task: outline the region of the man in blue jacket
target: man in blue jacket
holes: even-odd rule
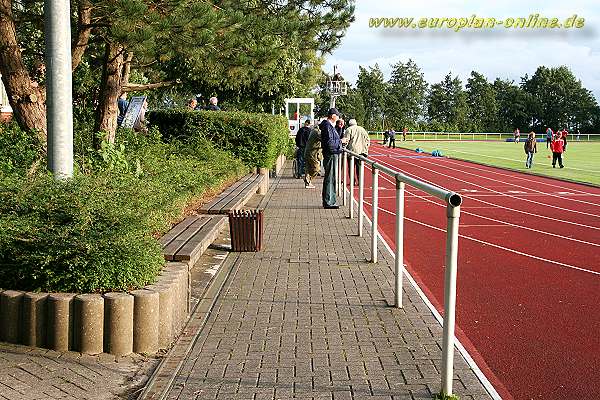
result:
[[[321,141],[323,154],[324,158],[323,163],[325,173],[323,181],[322,200],[324,209],[337,209],[340,207],[336,203],[336,192],[335,187],[337,178],[335,165],[341,150],[341,140],[336,128],[336,123],[339,118],[339,111],[335,108],[330,108],[327,114],[327,119],[321,122],[319,126],[321,133]]]

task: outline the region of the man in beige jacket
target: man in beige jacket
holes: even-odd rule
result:
[[[369,156],[368,155],[368,151],[370,144],[370,139],[367,131],[362,127],[357,125],[357,121],[354,119],[350,119],[348,123],[348,127],[345,132],[345,138],[349,138],[348,139],[347,149],[355,153],[357,153],[365,157]],[[359,163],[355,160],[355,171],[356,169],[355,181],[358,181],[359,167]]]

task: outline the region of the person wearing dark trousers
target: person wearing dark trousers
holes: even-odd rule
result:
[[[337,175],[335,166],[338,156],[341,152],[341,140],[335,126],[340,114],[336,108],[331,108],[328,112],[327,119],[321,122],[319,126],[321,133],[321,142],[324,160],[323,163],[325,173],[323,181],[322,198],[323,206],[326,209],[336,209],[340,207],[336,202],[336,185]]]
[[[295,139],[295,143],[298,148],[297,155],[298,173],[297,179],[301,177],[305,174],[305,162],[304,155],[305,149],[309,136],[311,132],[310,126],[311,122],[310,120],[306,120],[303,127],[299,129],[296,135]]]
[[[559,167],[562,168],[564,167],[562,158],[562,154],[564,151],[564,142],[559,132],[555,137],[551,144],[551,149],[553,154],[552,163],[554,169],[558,160]]]
[[[388,133],[389,137],[389,143],[388,148],[395,148],[395,139],[396,131],[395,133],[394,129],[390,129]]]

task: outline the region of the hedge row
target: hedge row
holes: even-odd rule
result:
[[[157,127],[166,138],[187,141],[197,138],[208,139],[220,149],[231,153],[242,160],[248,167],[262,167],[271,168],[280,154],[289,154],[291,144],[287,122],[283,116],[266,114],[258,114],[239,112],[192,111],[185,109],[168,109],[149,112],[147,116],[150,125]]]
[[[14,127],[0,132],[4,147],[0,153],[0,266],[0,287],[33,291],[102,292],[140,287],[153,281],[164,262],[157,238],[170,227],[170,222],[181,218],[184,207],[210,189],[248,172],[240,161],[217,149],[204,139],[192,140],[185,144],[175,141],[164,143],[154,134],[147,137],[122,131],[117,134],[121,141],[116,145],[104,144],[101,150],[76,155],[77,161],[75,178],[66,182],[56,182],[45,170],[45,160],[34,160],[40,149],[29,150],[21,146],[33,144],[24,139],[28,136]]]

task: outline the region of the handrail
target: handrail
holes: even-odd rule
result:
[[[456,193],[409,176],[399,171],[389,168],[358,154],[344,148],[342,154],[343,160],[336,166],[343,177],[343,204],[346,205],[346,176],[348,171],[350,176],[350,184],[349,219],[354,217],[353,205],[354,201],[355,160],[359,161],[359,195],[358,210],[359,214],[358,229],[358,235],[362,237],[364,208],[364,163],[371,165],[372,175],[372,207],[371,262],[377,263],[378,215],[378,185],[379,171],[394,177],[396,184],[396,222],[395,281],[395,306],[402,309],[402,279],[404,272],[404,234],[404,195],[406,184],[421,190],[442,200],[447,204],[447,215],[444,305],[445,310],[443,324],[442,363],[442,376],[441,381],[442,393],[452,395],[453,362],[455,335],[456,284],[458,252],[458,235],[460,212],[462,197]],[[342,179],[336,179],[340,184]],[[350,163],[346,161],[350,156]]]

